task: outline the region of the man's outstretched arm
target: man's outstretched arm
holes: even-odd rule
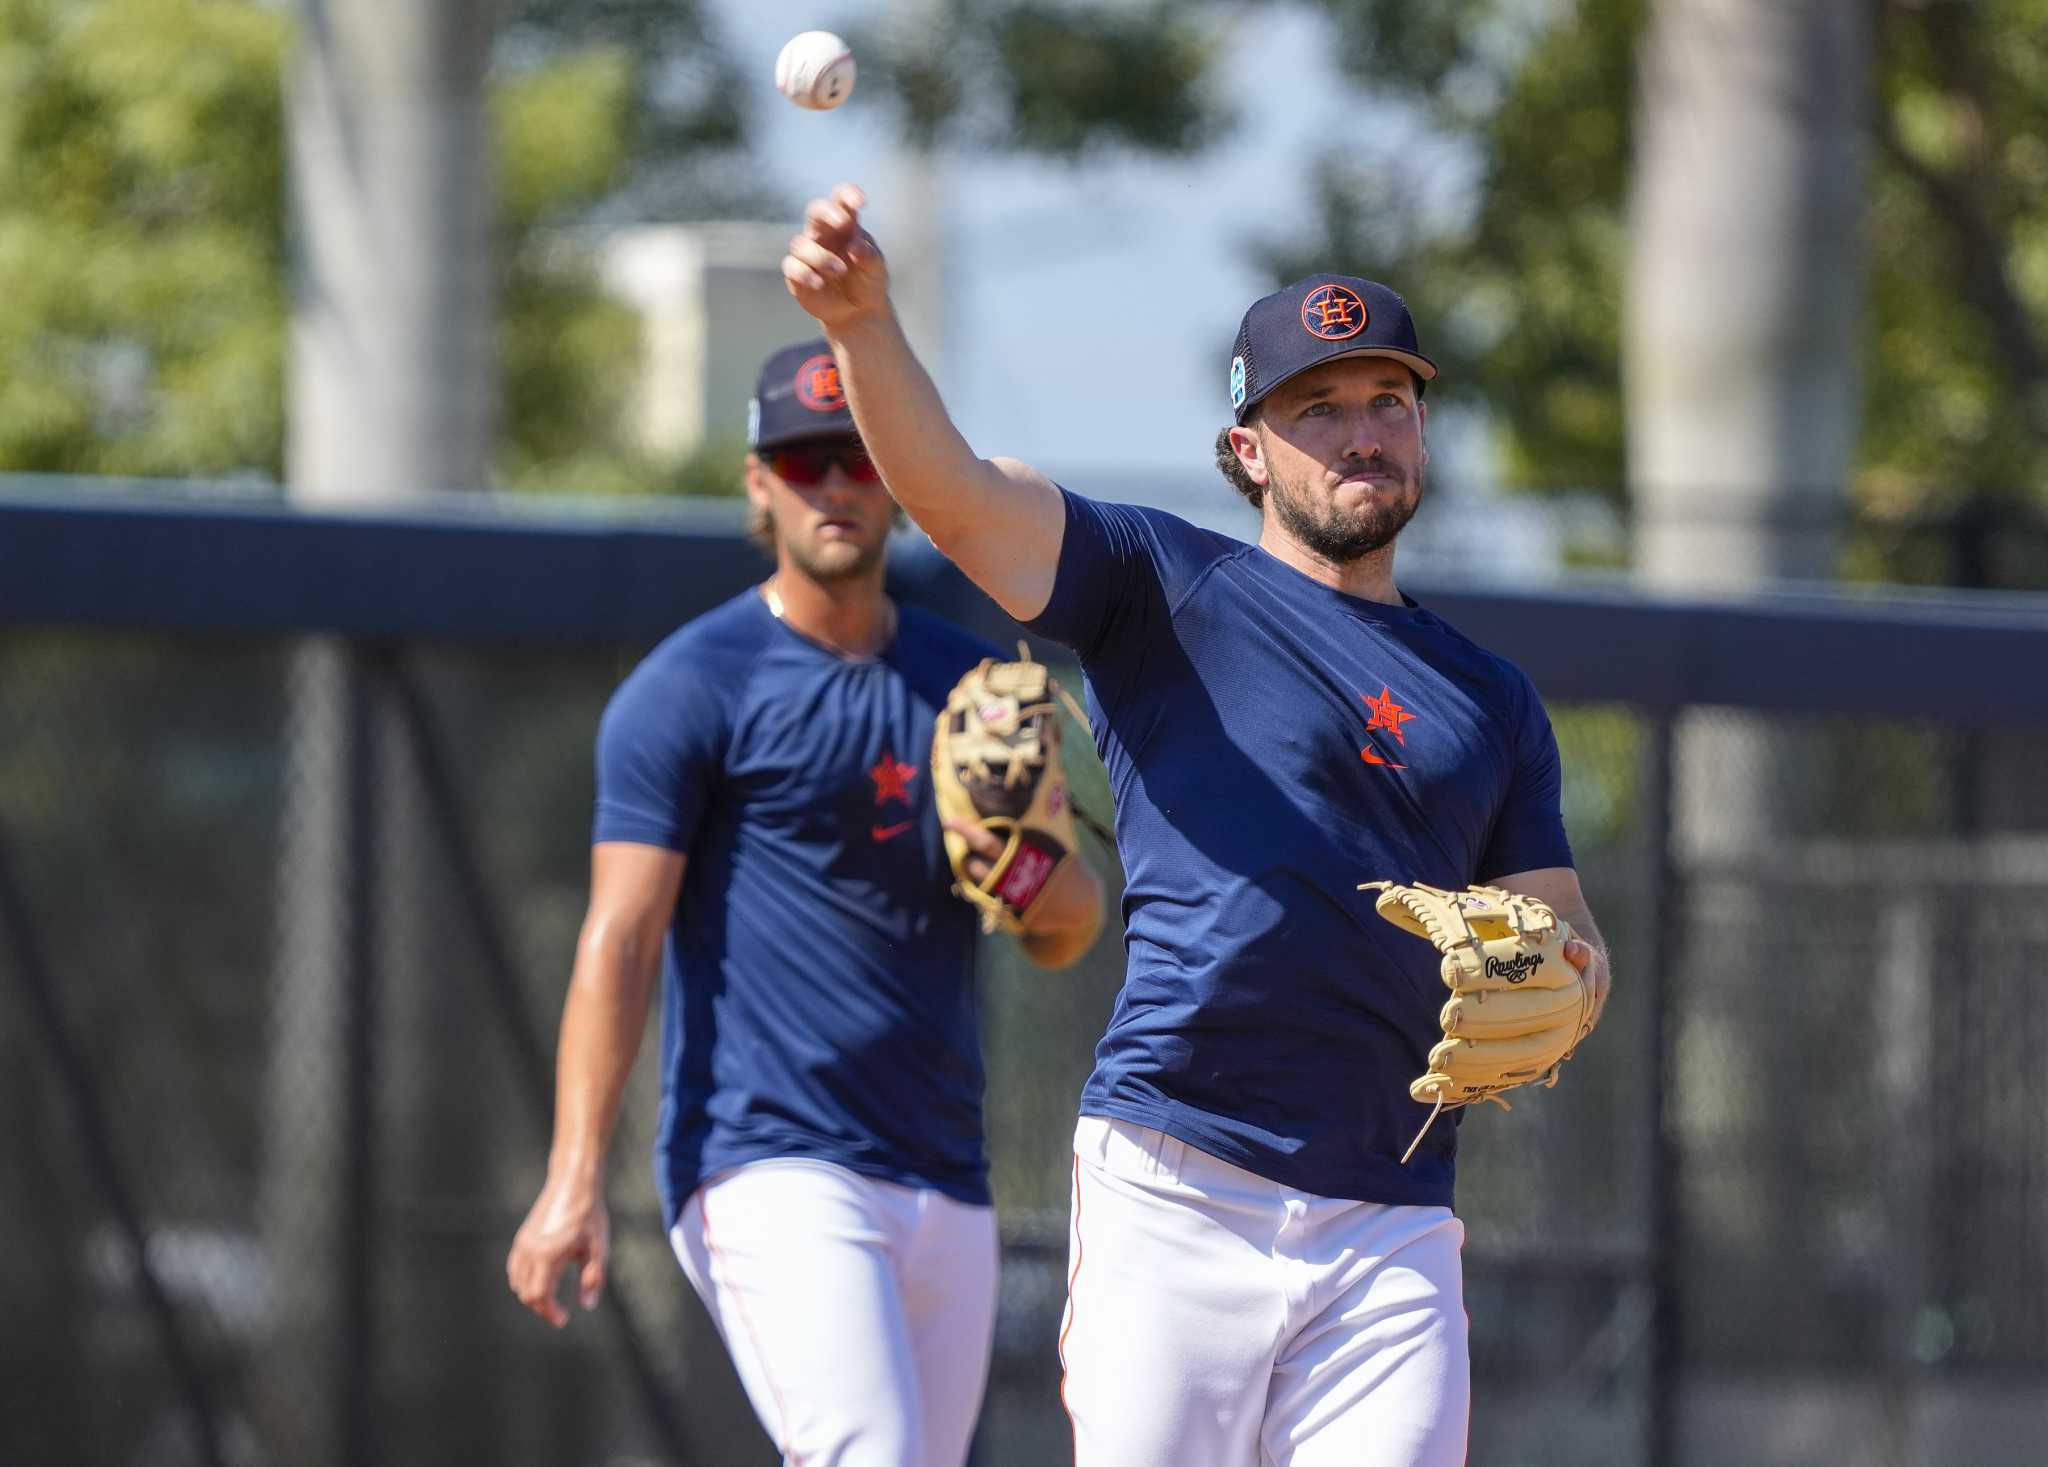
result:
[[[857,427],[891,494],[941,551],[1012,616],[1025,621],[1042,611],[1051,595],[1065,524],[1065,507],[1057,488],[1038,470],[1012,459],[981,459],[956,429],[934,384],[914,354],[889,299],[886,261],[858,220],[866,198],[857,187],[842,185],[807,207],[803,231],[792,239],[782,268],[790,294],[820,323],[833,350]]]
[[[555,1124],[545,1183],[516,1235],[506,1266],[509,1287],[529,1309],[558,1329],[570,1318],[555,1296],[562,1270],[573,1265],[579,1269],[577,1292],[584,1309],[594,1308],[608,1275],[610,1224],[604,1201],[605,1160],[659,976],[663,939],[673,914],[685,863],[683,855],[649,846],[607,841],[594,846],[590,904],[580,935],[558,1042]]]

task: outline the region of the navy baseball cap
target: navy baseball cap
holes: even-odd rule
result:
[[[823,338],[788,346],[771,355],[763,365],[749,409],[747,442],[751,450],[769,448],[808,439],[857,435],[835,359]]]
[[[1241,426],[1254,406],[1274,388],[1309,368],[1340,358],[1368,356],[1392,358],[1409,366],[1423,383],[1437,375],[1436,365],[1421,353],[1412,319],[1403,299],[1386,286],[1356,277],[1330,274],[1307,277],[1257,300],[1245,313],[1234,345],[1229,378],[1230,396],[1236,423]]]

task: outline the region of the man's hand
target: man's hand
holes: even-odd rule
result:
[[[555,1296],[562,1269],[571,1262],[581,1265],[578,1285],[581,1307],[587,1311],[596,1308],[606,1281],[610,1240],[609,1213],[595,1184],[556,1181],[551,1176],[517,1233],[505,1266],[509,1287],[524,1305],[557,1330],[567,1324],[570,1315]]]
[[[1100,902],[1099,890],[1091,890],[1089,882],[1082,880],[1065,881],[1056,876],[1047,886],[1023,923],[1026,934],[1062,931],[1092,923]],[[1005,850],[1006,840],[979,823],[954,819],[942,820],[944,827],[962,836],[970,850],[963,863],[963,874],[977,882],[985,881]],[[1060,874],[1077,869],[1085,874],[1086,862],[1077,859],[1067,862]]]
[[[1025,919],[1021,936],[1028,957],[1041,967],[1066,968],[1088,951],[1103,922],[1104,896],[1101,884],[1087,861],[1076,857],[1060,865]],[[1004,839],[977,822],[944,818],[943,827],[961,836],[968,846],[961,873],[977,883],[985,880],[1006,847]]]
[[[798,304],[831,334],[858,321],[883,314],[889,309],[887,264],[873,238],[859,224],[859,212],[866,204],[864,193],[852,184],[840,184],[825,199],[815,199],[806,207],[804,229],[791,240],[781,269],[788,289]]]
[[[1592,1000],[1591,1025],[1596,1027],[1604,1012],[1613,980],[1607,946],[1594,922],[1575,870],[1567,866],[1526,871],[1498,878],[1492,884],[1539,899],[1572,928],[1575,937],[1563,948],[1563,955],[1588,981]]]
[[[1588,1034],[1599,1024],[1611,987],[1611,968],[1606,950],[1576,936],[1565,944],[1562,955],[1587,978],[1592,995],[1591,1015],[1587,1028]]]

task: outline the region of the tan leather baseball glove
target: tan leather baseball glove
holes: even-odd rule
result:
[[[1499,1098],[1502,1092],[1527,1084],[1555,1085],[1561,1065],[1590,1030],[1594,1015],[1592,986],[1562,952],[1573,931],[1543,901],[1495,887],[1473,886],[1460,891],[1382,881],[1362,884],[1359,890],[1379,890],[1376,912],[1401,929],[1431,942],[1443,956],[1441,974],[1451,994],[1439,1014],[1444,1037],[1430,1051],[1427,1071],[1410,1083],[1410,1095],[1434,1108],[1401,1160],[1405,1164],[1441,1110]]]
[[[1025,919],[1058,870],[1077,854],[1076,813],[1061,762],[1060,702],[1065,702],[1085,728],[1085,720],[1043,665],[1020,642],[1018,662],[985,659],[958,681],[939,715],[932,748],[933,787],[941,819],[981,824],[1004,839],[1004,851],[978,880],[969,874],[967,840],[949,828],[943,838],[957,881],[954,889],[981,911],[983,931],[1023,932]]]

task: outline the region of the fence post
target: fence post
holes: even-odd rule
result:
[[[1684,953],[1684,893],[1674,857],[1675,710],[1667,707],[1648,711],[1650,734],[1644,753],[1645,856],[1650,879],[1643,930],[1656,936],[1658,957],[1649,976],[1650,1031],[1654,1040],[1648,1058],[1649,1107],[1655,1120],[1650,1171],[1650,1284],[1652,1299],[1651,1359],[1646,1431],[1646,1461],[1653,1467],[1675,1467],[1683,1345],[1680,1309],[1682,1228],[1680,1177],[1682,1156],[1674,1085],[1678,985],[1675,970]]]
[[[1882,1375],[1891,1464],[1911,1463],[1923,1372],[1915,1354],[1923,1313],[1933,1296],[1929,1252],[1932,1228],[1934,1139],[1930,1128],[1934,1114],[1934,976],[1943,971],[1937,902],[1929,892],[1903,883],[1887,893],[1878,915],[1878,958],[1874,974],[1876,1079],[1887,1136],[1884,1195],[1891,1236],[1883,1320]]]
[[[342,1253],[344,1339],[339,1353],[340,1397],[343,1404],[344,1461],[352,1467],[371,1467],[376,1459],[375,1431],[376,1157],[375,1133],[378,913],[375,861],[378,791],[375,709],[389,650],[358,643],[350,648],[347,706],[349,748],[346,776],[348,806],[348,904],[344,1045],[346,1054]]]

